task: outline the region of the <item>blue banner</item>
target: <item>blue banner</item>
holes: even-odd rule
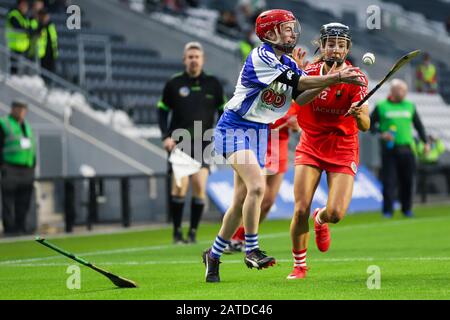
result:
[[[359,166],[357,176],[356,174],[352,199],[347,212],[349,214],[371,211],[377,211],[381,210],[382,202],[382,197],[381,184],[371,172],[363,166]],[[223,214],[225,213],[231,203],[233,195],[233,169],[219,170],[211,174],[208,180],[207,189],[208,195]],[[294,207],[294,195],[293,191],[294,185],[294,168],[290,168],[288,172],[286,173],[278,194],[276,201],[269,214],[268,219],[291,219]],[[313,210],[318,207],[322,207],[326,206],[328,195],[328,189],[325,172],[323,173],[319,184],[314,196],[311,208]]]

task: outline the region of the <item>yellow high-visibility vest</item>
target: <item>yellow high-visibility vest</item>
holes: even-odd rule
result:
[[[42,59],[46,54],[47,49],[47,45],[49,37],[50,35],[51,45],[52,49],[54,58],[57,58],[58,54],[58,38],[56,28],[54,23],[50,23],[47,27],[42,29],[41,34],[38,41],[38,54],[40,59]]]
[[[19,10],[13,9],[8,13],[6,21],[6,33],[7,45],[9,49],[13,51],[22,53],[26,52],[29,48],[30,44],[30,40],[28,32],[26,30],[30,28],[30,23],[29,19],[22,15]],[[25,30],[19,29],[14,28],[11,22],[12,18],[16,18],[20,24]]]
[[[12,116],[8,115],[0,118],[0,126],[4,132],[5,138],[2,157],[4,162],[13,165],[20,165],[29,167],[33,167],[36,154],[35,138],[32,129],[26,120],[24,124],[25,128],[26,136],[24,136],[21,126]],[[26,146],[23,140],[26,139],[28,143]]]
[[[426,82],[431,82],[433,81],[436,74],[436,68],[433,64],[429,63],[431,64],[425,65],[423,64],[419,66],[419,69],[423,77],[423,80]]]

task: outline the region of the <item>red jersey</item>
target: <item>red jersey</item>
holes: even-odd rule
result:
[[[290,108],[286,114],[286,115],[279,119],[269,125],[269,129],[278,129],[279,131],[279,139],[287,139],[289,136],[289,129],[287,125],[286,125],[288,120],[293,116],[296,116],[298,111],[298,105],[296,102],[292,101]]]
[[[367,94],[367,87],[362,87],[357,85],[340,83],[326,88],[312,101],[305,105],[298,107],[297,112],[298,118],[298,122],[303,131],[297,150],[320,159],[325,162],[336,165],[353,166],[352,161],[357,165],[359,161],[358,127],[356,121],[353,117],[343,117],[353,103],[362,100]],[[318,62],[308,66],[305,71],[309,75],[322,75],[322,69],[325,62]],[[361,75],[368,84],[367,78],[362,72]],[[347,65],[351,66],[350,62],[346,62]]]

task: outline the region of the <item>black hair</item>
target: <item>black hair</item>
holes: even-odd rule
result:
[[[13,100],[11,104],[11,108],[18,107],[22,107],[26,108],[28,107],[26,102],[17,100]]]

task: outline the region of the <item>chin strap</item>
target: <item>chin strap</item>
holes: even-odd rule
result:
[[[277,45],[274,47],[288,54],[291,54],[293,51],[295,47],[295,45]]]
[[[334,59],[326,59],[328,60],[324,60],[327,65],[327,66],[331,68],[336,61],[337,63],[337,67],[340,67],[345,61],[345,59],[336,60]]]
[[[294,49],[296,44],[289,45],[285,44],[283,45],[274,43],[270,41],[266,40],[264,42],[281,51],[287,54],[291,54],[292,53]]]

